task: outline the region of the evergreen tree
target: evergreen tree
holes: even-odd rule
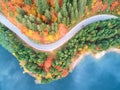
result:
[[[16,9],[19,15],[21,15],[23,18],[25,14],[26,14],[24,10],[19,7],[16,8]]]
[[[67,25],[71,24],[70,23],[70,18],[68,16],[67,21]]]
[[[77,4],[78,6],[77,1],[78,0],[74,0],[73,3],[73,7],[75,11],[77,8]]]
[[[23,18],[22,21],[23,25],[27,26],[27,19]]]
[[[37,23],[41,24],[42,22],[43,21],[39,18],[36,19]]]
[[[17,21],[21,23],[22,22],[23,16],[21,15],[17,15],[19,16],[16,16]]]
[[[37,25],[37,30],[41,33],[45,28],[46,26],[43,22],[41,25]]]
[[[32,23],[28,20],[27,19],[27,24],[28,28],[32,30]]]
[[[30,14],[29,19],[30,21],[36,23],[36,17],[34,15]]]
[[[72,24],[72,22],[75,18],[75,14],[74,9],[72,6],[71,11],[70,18],[71,22]]]
[[[48,0],[41,0],[41,6],[43,7],[41,7],[44,12],[46,12],[44,11],[49,9],[49,7],[47,1]]]
[[[79,14],[79,15],[83,15],[85,8],[86,5],[88,0],[84,0],[83,2],[83,0],[79,0],[79,4],[78,2],[79,6],[78,4],[79,8],[78,6]]]
[[[36,5],[38,9],[38,11],[40,14],[44,14],[46,9],[47,11],[49,8],[47,1],[48,0],[35,0]]]
[[[35,0],[35,2],[37,7],[37,11],[41,14],[44,13],[42,11],[41,4],[41,0]]]
[[[68,2],[67,5],[67,9],[69,14],[71,14],[71,7],[72,7],[71,3]]]
[[[50,31],[51,27],[50,29],[50,25],[47,25],[48,30]]]
[[[58,14],[58,21],[57,19],[58,23],[61,23],[63,17],[60,11]]]
[[[62,21],[63,24],[67,25],[67,18],[64,17]]]
[[[78,19],[79,15],[78,9],[76,7],[75,12],[75,18]]]
[[[48,21],[50,21],[52,17],[51,18],[50,10],[49,12],[46,8],[45,12],[45,16],[46,16]]]
[[[61,12],[62,16],[67,17],[67,8],[65,2],[62,7]]]
[[[56,33],[58,30],[58,24],[56,23],[54,23],[54,28]]]
[[[24,0],[24,3],[27,4],[31,5],[32,4],[32,0]]]
[[[57,13],[60,9],[60,7],[58,1],[59,0],[54,0],[55,4],[55,10]]]
[[[68,1],[69,0],[63,0],[63,4],[66,4]]]
[[[37,29],[37,24],[36,23],[32,23],[32,30],[36,31]]]
[[[92,0],[87,0],[87,5],[89,10],[90,9],[92,4]]]

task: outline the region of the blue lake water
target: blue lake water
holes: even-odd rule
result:
[[[0,90],[120,90],[120,54],[113,52],[106,54],[105,56],[98,60],[95,59],[91,56],[90,55],[85,57],[84,58],[81,63],[77,66],[73,72],[69,74],[66,78],[61,79],[48,84],[43,85],[35,84],[34,82],[34,78],[33,78],[27,74],[23,74],[23,69],[21,68],[20,67],[18,62],[16,58],[10,54],[10,53],[0,46]]]

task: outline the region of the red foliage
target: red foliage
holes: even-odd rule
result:
[[[61,39],[68,31],[68,27],[67,26],[63,24],[59,24],[59,27],[58,32],[60,36]]]
[[[68,75],[68,69],[64,69],[66,70],[63,70],[62,76],[65,77]]]
[[[48,57],[45,61],[44,64],[44,68],[46,72],[49,72],[50,70],[51,65],[52,67],[52,62],[53,58],[52,57]]]

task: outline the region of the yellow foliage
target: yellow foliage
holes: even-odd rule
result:
[[[35,76],[38,81],[41,81],[42,79],[41,75],[40,74],[36,74]]]
[[[58,35],[60,34],[56,33],[54,39],[57,40],[58,40],[60,36]]]
[[[52,78],[52,77],[51,73],[47,73],[46,78]]]
[[[88,48],[88,46],[86,44],[84,48],[86,51]]]
[[[49,35],[48,38],[50,42],[53,42],[54,40],[54,36],[53,35]]]
[[[120,11],[119,10],[118,15],[120,15]]]
[[[32,36],[33,35],[33,31],[31,30],[28,31],[28,36]]]

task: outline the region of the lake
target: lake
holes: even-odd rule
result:
[[[0,45],[0,90],[120,90],[120,54],[118,54],[114,52],[107,53],[105,56],[98,60],[94,59],[93,57],[89,55],[85,57],[84,58],[74,70],[72,73],[71,73],[66,77],[48,84],[35,84],[34,79],[35,78],[33,78],[27,74],[23,74],[23,70],[20,66],[16,58],[6,50],[2,47]]]

